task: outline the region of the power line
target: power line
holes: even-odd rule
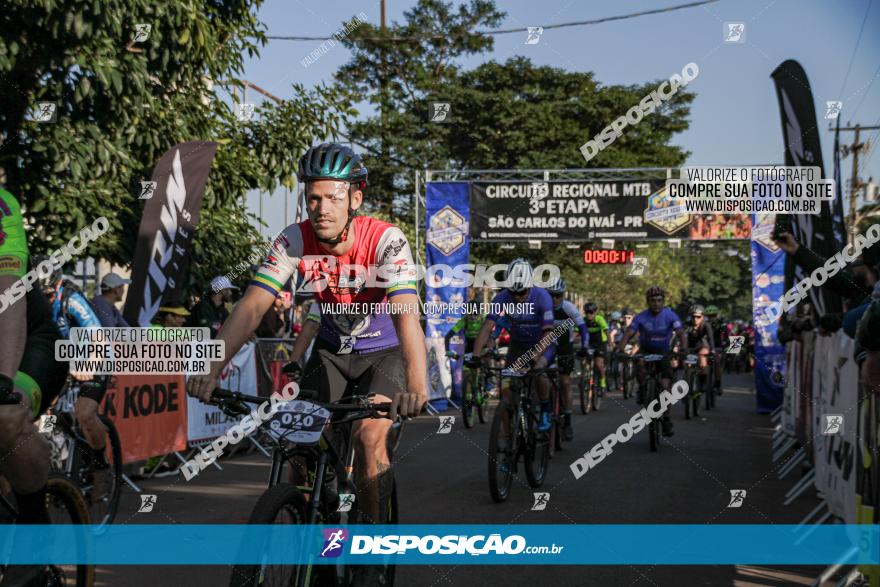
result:
[[[880,64],[875,71],[869,83],[864,90],[863,95],[852,114],[852,118],[855,119],[856,114],[867,96],[870,90],[870,89],[877,77],[880,72]]]
[[[868,14],[870,10],[873,0],[869,0],[868,4],[858,36],[857,41],[852,54],[847,71],[844,78],[840,91],[837,93],[841,97],[847,81],[858,49]]]
[[[542,26],[543,30],[589,25],[634,18],[647,15],[664,13],[710,4],[720,0],[704,0],[663,8],[584,21],[569,22]],[[440,40],[449,38],[449,35],[439,35],[392,36],[388,37],[362,37],[363,40],[378,41],[389,41],[400,42],[407,41]],[[518,28],[493,30],[485,31],[475,31],[471,33],[466,33],[461,36],[492,35],[508,34],[528,31],[528,27],[520,27]],[[335,37],[282,36],[267,36],[268,39],[277,40],[304,41],[321,41],[331,39]]]

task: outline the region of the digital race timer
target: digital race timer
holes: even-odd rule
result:
[[[632,263],[634,255],[634,250],[592,250],[588,249],[584,251],[584,260],[585,264],[625,264]]]

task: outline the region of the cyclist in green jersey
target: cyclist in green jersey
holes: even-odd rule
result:
[[[28,252],[23,220],[18,203],[8,191],[0,189],[0,349],[0,433],[0,471],[12,487],[20,513],[17,519],[18,524],[49,524],[50,520],[46,508],[46,489],[49,465],[49,444],[33,425],[33,420],[58,394],[66,376],[67,364],[54,361],[54,343],[61,337],[52,320],[48,303],[33,280],[24,279],[28,266]],[[39,578],[46,566],[16,565],[7,568],[4,574],[4,583],[25,585]],[[29,290],[22,297],[18,294],[29,286]]]
[[[599,374],[600,397],[606,393],[605,356],[607,349],[609,327],[604,317],[598,313],[598,307],[596,303],[592,302],[587,302],[584,306],[584,318],[589,336],[588,347],[595,351],[594,357],[596,368]]]

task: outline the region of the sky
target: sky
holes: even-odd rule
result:
[[[691,152],[687,165],[783,164],[783,140],[776,96],[770,73],[787,58],[797,60],[807,73],[816,106],[826,175],[832,171],[833,134],[825,117],[825,101],[843,101],[842,124],[880,125],[880,27],[880,0],[723,0],[702,6],[619,21],[544,31],[537,44],[525,44],[527,32],[496,35],[494,49],[459,62],[468,69],[491,60],[502,62],[516,55],[528,56],[536,65],[556,66],[567,71],[593,72],[601,85],[638,84],[667,78],[691,61],[699,65],[699,75],[687,88],[697,94],[691,110],[690,127],[671,141]],[[307,67],[300,61],[320,45],[319,41],[270,40],[257,57],[247,59],[244,78],[282,98],[292,97],[292,82],[309,87],[331,80],[336,69],[351,57],[340,43]],[[307,0],[267,0],[257,12],[269,35],[328,36],[340,29],[341,23],[363,12],[371,24],[380,22],[380,2],[343,0],[318,4]],[[531,27],[615,16],[689,3],[685,0],[544,0],[540,1],[497,1],[497,8],[507,14],[499,28]],[[285,226],[284,193],[263,196],[264,234],[275,234]],[[880,158],[873,147],[861,166],[860,179],[880,181]],[[413,0],[387,0],[387,21],[403,22],[403,13],[417,3]],[[745,22],[745,43],[723,43],[725,22]],[[844,180],[850,178],[851,157],[843,160]],[[251,193],[248,206],[257,213],[259,198]],[[853,133],[842,133],[842,142],[852,142]],[[291,201],[287,219],[292,222],[294,205]],[[876,141],[880,132],[874,131],[865,134]],[[857,50],[856,41],[864,24]]]

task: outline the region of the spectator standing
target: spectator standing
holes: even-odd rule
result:
[[[282,293],[279,293],[276,297],[273,306],[268,309],[256,330],[256,336],[262,338],[285,338],[287,334],[285,316],[286,310]]]
[[[218,276],[211,280],[211,289],[207,292],[200,302],[192,308],[192,314],[187,325],[191,327],[210,327],[211,338],[216,338],[218,332],[229,315],[226,303],[232,300],[232,290],[239,289],[232,284],[228,277]]]
[[[91,302],[94,309],[102,326],[107,327],[129,327],[129,325],[116,305],[119,302],[123,300],[125,293],[126,285],[130,284],[131,280],[123,278],[114,272],[111,272],[103,277],[100,287],[101,293],[93,298]]]

